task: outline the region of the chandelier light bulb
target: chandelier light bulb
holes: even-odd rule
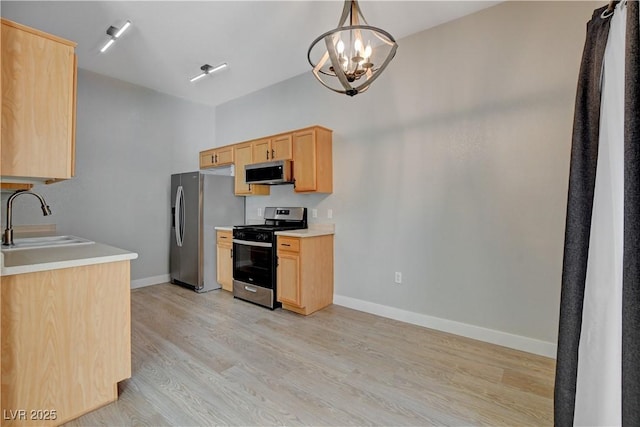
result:
[[[344,44],[342,40],[340,39],[337,44],[336,47],[337,52],[341,55],[344,51]]]
[[[356,39],[355,44],[354,42],[355,55],[358,56],[359,56],[362,50],[362,43],[360,39]]]
[[[371,47],[370,42],[368,42],[364,52],[364,56],[367,61],[371,56],[372,52],[372,48]]]

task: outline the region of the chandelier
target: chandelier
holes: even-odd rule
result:
[[[368,25],[359,7],[357,0],[346,0],[338,27],[319,36],[312,42],[308,52],[308,61],[313,68],[312,72],[321,84],[333,91],[351,96],[364,92],[386,67],[395,55],[397,44],[393,36],[384,30]],[[360,21],[366,24],[361,26]]]

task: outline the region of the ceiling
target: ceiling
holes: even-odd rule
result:
[[[4,1],[0,2],[0,14],[6,18],[77,42],[78,67],[196,102],[214,106],[311,70],[306,57],[309,45],[317,36],[337,26],[342,9],[342,1]],[[402,38],[406,36],[494,5],[500,1],[372,1],[360,0],[361,9],[369,24],[385,29],[399,41],[398,55],[402,54]],[[106,29],[112,25],[119,27],[128,19],[134,24],[106,53],[100,54],[99,49],[107,40]],[[227,69],[192,83],[188,80],[200,72],[200,66],[206,63],[214,66],[223,62],[230,64]]]

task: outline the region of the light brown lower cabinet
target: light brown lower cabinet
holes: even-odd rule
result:
[[[1,426],[52,426],[59,425],[116,400],[118,396],[118,383],[131,376],[130,265],[129,260],[7,276],[2,276],[0,309],[1,317]]]
[[[233,260],[232,237],[232,232],[224,230],[217,230],[217,252],[216,257],[217,273],[217,282],[221,285],[223,290],[229,291],[233,291]]]
[[[300,238],[296,237],[278,236],[277,241],[277,254],[278,258],[277,277],[278,300],[283,304],[281,308],[305,315],[310,314],[332,304],[334,287],[333,276],[333,235]]]

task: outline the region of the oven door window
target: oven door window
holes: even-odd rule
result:
[[[272,288],[273,263],[273,247],[263,247],[247,245],[234,242],[233,246],[234,250],[233,255],[233,278],[240,281],[268,288]]]

